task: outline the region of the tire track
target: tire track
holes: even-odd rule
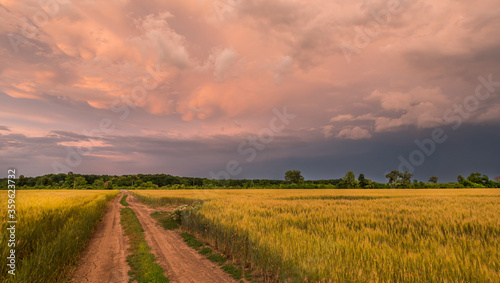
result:
[[[123,228],[120,223],[120,210],[123,206],[119,202],[124,193],[122,191],[111,203],[104,215],[102,222],[98,224],[94,233],[91,237],[89,242],[83,254],[78,267],[74,273],[70,282],[78,283],[83,282],[97,283],[106,282],[115,282],[119,283],[128,282],[129,277],[128,272],[130,268],[126,260],[128,247],[128,241],[124,234]]]
[[[237,282],[221,270],[218,266],[199,254],[184,242],[178,233],[164,229],[156,224],[156,221],[149,215],[156,210],[141,204],[135,196],[129,195],[127,200],[131,207],[138,217],[145,232],[145,237],[148,244],[152,249],[159,262],[160,266],[166,270],[171,282],[178,282],[182,283],[189,282]]]

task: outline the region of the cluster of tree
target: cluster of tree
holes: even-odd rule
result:
[[[404,172],[400,172],[396,170],[394,170],[384,176],[388,179],[388,184],[392,187],[403,186],[407,186],[411,184],[411,179],[413,176],[413,174],[406,171]]]
[[[445,183],[437,184],[437,176],[432,176],[427,183],[415,180],[411,181],[413,174],[406,172],[392,171],[386,175],[388,183],[378,183],[366,178],[364,174],[359,174],[358,179],[352,171],[347,172],[343,178],[339,179],[317,180],[305,180],[300,171],[296,170],[286,171],[284,180],[254,179],[238,179],[220,180],[191,177],[181,177],[164,174],[145,174],[114,176],[110,175],[89,175],[75,174],[71,172],[67,174],[51,174],[35,177],[27,177],[20,175],[16,183],[17,188],[58,189],[118,189],[122,188],[135,189],[188,189],[233,188],[274,188],[278,189],[287,188],[372,188],[500,188],[500,176],[496,176],[493,180],[479,173],[473,173],[466,178],[459,175],[456,183]],[[7,189],[7,179],[0,179],[0,189]]]
[[[462,175],[458,175],[457,179],[457,183],[447,183],[437,184],[438,177],[434,176],[430,177],[428,183],[425,183],[421,181],[413,180],[413,184],[411,181],[413,174],[406,172],[392,171],[385,176],[388,180],[388,184],[390,187],[405,188],[500,188],[500,182],[496,181],[491,181],[486,175],[479,173],[471,173],[467,179],[464,179]]]
[[[301,185],[301,187],[309,185],[327,184],[333,185],[333,187],[338,188],[373,188],[376,183],[369,179],[365,178],[364,174],[360,174],[357,180],[355,174],[351,171],[347,172],[347,173],[344,177],[340,179],[330,180],[306,181],[304,181],[304,177],[302,176],[300,171],[296,170],[290,170],[285,173],[285,181],[289,184]],[[327,183],[325,181],[330,181]]]
[[[468,188],[486,188],[499,187],[500,181],[494,181],[496,180],[498,176],[495,177],[494,180],[489,180],[489,177],[486,175],[476,172],[477,173],[471,173],[465,180],[462,175],[458,175],[457,180],[457,182]]]
[[[387,184],[379,183],[373,181],[369,179],[365,178],[364,174],[360,174],[357,180],[354,173],[350,171],[342,178],[337,180],[333,183],[335,188],[419,188],[500,188],[500,176],[496,176],[493,181],[489,180],[488,176],[477,173],[471,173],[469,177],[465,180],[460,174],[457,179],[458,183],[447,183],[437,184],[438,177],[434,176],[430,177],[428,183],[416,180],[416,179],[412,181],[413,174],[406,171],[402,172],[395,170],[385,175],[388,181]],[[290,170],[285,173],[285,179],[288,184],[300,184],[302,188],[307,181],[305,181],[299,170]]]
[[[345,176],[341,179],[341,182],[336,186],[339,188],[364,188],[362,189],[374,188],[375,183],[372,180],[365,178],[364,174],[359,174],[357,181],[355,175],[352,171],[348,171]]]

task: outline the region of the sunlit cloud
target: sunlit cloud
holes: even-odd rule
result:
[[[452,125],[444,116],[447,110],[462,104],[467,97],[475,93],[479,77],[492,75],[493,82],[500,82],[500,39],[497,35],[500,24],[500,9],[495,1],[466,2],[418,0],[349,2],[320,0],[306,1],[233,1],[227,6],[223,0],[149,1],[56,1],[54,6],[27,1],[3,1],[0,7],[0,104],[1,134],[16,134],[31,138],[34,134],[43,139],[57,131],[81,133],[98,129],[101,119],[109,119],[115,127],[109,138],[135,137],[209,141],[217,135],[235,142],[227,146],[237,149],[238,141],[267,127],[275,109],[287,108],[299,117],[276,136],[292,135],[295,140],[307,141],[313,146],[320,143],[373,142],[378,145],[390,143],[384,137],[404,132],[418,132]],[[464,125],[498,127],[500,120],[500,99],[497,93],[488,89],[493,94],[463,120]],[[84,146],[90,141],[68,140],[59,136],[53,146],[57,149]],[[114,156],[113,160],[126,155],[125,150],[114,154],[99,152],[87,157],[96,159]],[[297,156],[300,150],[292,149],[287,153],[268,155],[277,159]],[[330,147],[325,154],[334,156],[343,149]],[[102,141],[95,148],[109,148],[114,146]],[[227,155],[217,154],[211,158],[225,160]],[[37,150],[34,141],[31,153]],[[146,149],[136,149],[137,155]],[[140,165],[126,165],[133,169]]]

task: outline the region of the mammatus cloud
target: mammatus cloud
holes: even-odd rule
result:
[[[274,72],[275,72],[274,78],[275,84],[279,84],[288,73],[292,72],[293,68],[293,58],[289,56],[285,55],[279,59],[275,66]]]
[[[218,82],[222,82],[231,77],[235,77],[237,74],[237,70],[236,70],[239,59],[238,53],[232,48],[226,48],[216,52],[214,60],[214,64],[213,69],[214,76]]]
[[[361,127],[354,127],[352,128],[346,128],[340,131],[338,135],[338,137],[343,137],[343,138],[355,140],[362,139],[370,138],[372,136],[371,135],[368,130],[360,128]]]
[[[141,35],[130,39],[131,43],[135,44],[141,56],[142,60],[147,61],[151,64],[162,62],[180,69],[185,69],[191,64],[188,51],[186,47],[186,41],[185,37],[179,34],[168,25],[168,20],[174,17],[171,13],[167,12],[155,14],[150,14],[137,22],[136,28],[140,33]]]

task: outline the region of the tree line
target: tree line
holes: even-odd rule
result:
[[[366,189],[373,188],[377,189],[388,188],[500,188],[500,175],[491,180],[486,175],[478,173],[472,173],[466,178],[459,174],[456,183],[438,183],[438,178],[432,175],[427,182],[412,180],[413,174],[406,172],[392,171],[386,175],[387,183],[379,183],[366,178],[364,174],[355,175],[352,171],[347,172],[343,178],[337,179],[313,180],[305,180],[299,170],[290,170],[285,173],[284,180],[260,179],[233,179],[223,180],[193,177],[182,177],[165,174],[140,174],[116,176],[112,175],[76,174],[72,172],[57,174],[50,174],[34,177],[26,177],[21,174],[16,182],[17,189],[120,189],[124,188],[131,189],[194,189],[227,188],[304,188],[362,188]],[[6,190],[8,180],[5,178],[0,180],[1,188]]]
[[[491,181],[488,176],[477,172],[476,173],[472,173],[466,178],[458,174],[456,183],[442,183],[438,184],[438,176],[431,176],[428,180],[428,182],[419,181],[416,179],[412,180],[413,174],[407,171],[403,172],[395,170],[386,174],[387,183],[378,183],[366,178],[364,174],[359,174],[357,180],[355,174],[349,170],[343,178],[336,180],[335,184],[336,188],[411,188],[500,188],[500,176],[497,176]],[[295,184],[299,185],[304,183],[304,179],[299,170],[290,170],[285,173],[285,181],[289,184]]]

